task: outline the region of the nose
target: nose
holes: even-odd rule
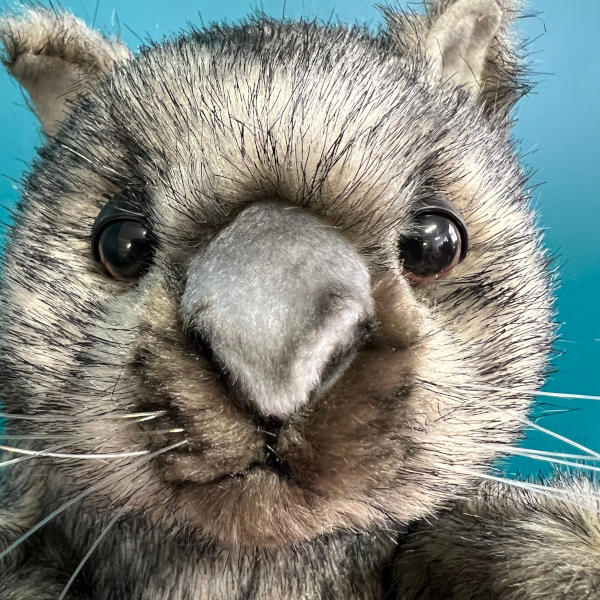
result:
[[[347,365],[358,337],[374,316],[368,268],[352,244],[336,229],[300,207],[264,200],[248,206],[205,247],[194,256],[187,271],[187,283],[181,300],[180,311],[185,327],[204,340],[210,347],[214,360],[245,398],[263,415],[285,419],[336,378]]]

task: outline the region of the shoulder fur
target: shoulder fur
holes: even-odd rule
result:
[[[540,492],[497,484],[483,486],[478,496],[458,504],[456,508],[416,527],[401,548],[395,569],[401,598],[468,600],[472,598],[500,598],[507,600],[554,598],[592,599],[600,596],[600,496],[597,486],[588,479],[559,475],[555,480],[545,482],[546,488]]]

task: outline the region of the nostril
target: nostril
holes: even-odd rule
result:
[[[353,361],[357,353],[366,345],[373,335],[377,328],[377,323],[374,319],[362,320],[357,326],[354,338],[350,344],[334,352],[325,365],[322,370],[319,384],[313,391],[311,395],[319,397],[332,387],[343,374]]]
[[[221,370],[218,359],[208,338],[198,329],[190,327],[184,331],[190,347],[195,353],[200,355],[213,365]]]

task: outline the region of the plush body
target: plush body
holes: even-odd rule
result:
[[[541,240],[528,206],[528,191],[510,142],[510,108],[527,87],[508,30],[517,8],[505,0],[458,0],[428,3],[426,16],[387,11],[388,29],[375,37],[362,30],[258,19],[242,25],[195,32],[132,55],[117,42],[108,41],[69,15],[33,10],[0,23],[8,68],[28,91],[48,139],[26,183],[4,256],[0,305],[0,393],[7,416],[4,436],[19,448],[55,453],[4,467],[0,519],[0,599],[67,598],[98,600],[237,598],[480,598],[597,597],[600,580],[598,497],[590,483],[565,481],[547,489],[481,485],[494,461],[524,429],[532,391],[542,384],[553,336],[551,278]],[[442,252],[455,252],[433,275],[410,254],[425,230],[415,225],[422,205],[451,232]],[[21,537],[57,508],[50,521],[17,544]]]

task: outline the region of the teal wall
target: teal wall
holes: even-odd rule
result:
[[[538,76],[539,86],[520,104],[516,132],[526,165],[535,170],[534,183],[543,185],[536,189],[535,201],[543,226],[547,228],[546,243],[553,252],[558,252],[562,284],[558,294],[559,320],[564,324],[557,348],[564,353],[555,360],[556,372],[547,384],[546,390],[600,395],[597,370],[600,366],[600,321],[598,314],[600,287],[600,179],[598,167],[600,131],[600,45],[596,42],[597,26],[600,21],[600,3],[596,0],[579,0],[573,3],[562,0],[531,0],[530,11],[541,13],[522,22],[519,27],[532,42],[529,47],[533,69],[542,74]],[[137,0],[100,1],[97,10],[95,0],[64,0],[65,7],[111,34],[119,27],[123,38],[134,49],[139,43],[138,37],[158,39],[178,30],[186,24],[242,17],[257,6],[273,16],[282,16],[283,0],[268,0],[258,3],[245,0],[226,0],[222,2]],[[18,180],[40,139],[36,125],[17,86],[2,72],[0,76],[0,102],[4,109],[0,114],[0,174],[0,204],[10,207],[18,196],[13,179]],[[539,422],[546,427],[600,450],[600,402],[556,400],[551,403],[541,398],[536,410],[538,414],[552,412]],[[302,15],[378,24],[379,16],[371,1],[362,0],[315,1],[287,0],[285,11],[287,16],[296,17]],[[568,449],[549,437],[532,432],[526,442],[530,447],[563,451]],[[509,472],[534,473],[542,463],[516,459],[504,467]],[[0,217],[6,218],[6,210],[0,207]]]

